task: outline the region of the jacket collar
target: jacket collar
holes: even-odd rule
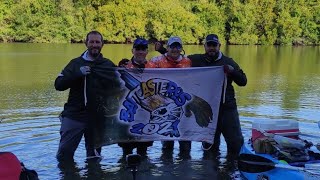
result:
[[[81,57],[86,61],[95,61],[103,58],[102,54],[100,52],[100,55],[95,59],[90,58],[88,54],[88,50],[87,50],[83,53],[82,53]]]
[[[205,53],[205,57],[206,61],[210,62],[219,61],[221,59],[222,59],[223,54],[222,53],[220,50],[218,56],[216,59],[214,59],[206,54]]]

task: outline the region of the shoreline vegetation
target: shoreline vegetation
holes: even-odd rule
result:
[[[0,43],[82,43],[87,31],[98,30],[104,37],[106,44],[130,44],[137,37],[144,37],[151,42],[167,40],[171,35],[180,36],[185,44],[191,45],[202,44],[206,34],[216,33],[223,44],[230,45],[297,45],[320,46],[320,1],[315,0],[208,0],[84,0],[1,0],[0,7]]]

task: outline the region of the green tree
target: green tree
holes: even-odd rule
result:
[[[293,16],[299,17],[299,26],[301,29],[301,34],[299,34],[299,37],[294,38],[293,43],[294,44],[307,44],[307,45],[319,43],[319,20],[318,22],[318,26],[317,23],[316,18],[319,18],[320,14],[320,1],[311,1],[309,2],[304,0],[301,0],[297,1],[293,1],[291,13],[292,17]]]
[[[274,23],[276,19],[276,15],[273,11],[274,8],[276,3],[276,0],[259,0],[257,1],[252,1],[253,5],[256,9],[255,11],[256,15],[256,19],[255,24],[256,28],[256,32],[254,33],[258,35],[258,44],[266,45],[266,44],[270,45],[275,43],[277,38],[277,33],[276,24]]]
[[[121,42],[121,43],[125,41],[124,32],[125,26],[123,16],[123,10],[120,8],[114,3],[110,3],[101,7],[97,12],[96,18],[94,19],[97,26],[96,30],[98,30],[104,35],[106,39],[111,40],[115,42]]]
[[[86,33],[84,23],[83,16],[83,12],[80,7],[77,10],[75,7],[75,3],[74,5],[73,0],[60,0],[60,1],[57,5],[59,16],[60,17],[58,22],[56,23],[63,25],[63,28],[61,28],[60,36],[65,38],[65,40],[63,41],[70,42],[81,42],[83,39]]]
[[[291,13],[292,4],[288,4],[285,0],[278,0],[276,4],[275,11],[276,13],[277,11],[277,17],[276,21],[277,25],[277,34],[278,32],[277,44],[287,45],[291,45],[294,41],[298,39],[302,31],[302,30],[299,25],[300,18],[299,17],[295,12]]]
[[[192,43],[194,44],[199,43],[199,38],[202,38],[204,32],[199,19],[196,15],[186,10],[179,2],[172,0],[167,0],[165,1],[156,1],[152,2],[148,1],[148,11],[147,13],[149,18],[148,21],[148,29],[150,33],[150,36],[160,39],[164,40],[171,36],[180,36],[184,43]]]
[[[226,38],[224,36],[225,26],[226,17],[223,13],[223,9],[219,9],[219,8],[216,4],[212,3],[202,2],[201,1],[199,2],[192,3],[191,8],[191,12],[195,14],[200,20],[200,24],[198,24],[200,30],[199,35],[201,38],[201,40],[205,38],[205,36],[212,33],[217,34],[224,44],[224,39]]]
[[[11,27],[15,33],[14,37],[15,41],[28,42],[57,42],[54,37],[57,37],[56,31],[57,26],[56,25],[57,18],[54,19],[50,17],[57,17],[56,9],[54,1],[38,0],[25,0],[21,1],[17,1],[17,3],[12,10],[11,18],[12,22]]]
[[[255,30],[256,28],[255,23],[256,19],[255,12],[256,14],[255,8],[253,4],[247,3],[243,3],[238,0],[228,0],[226,4],[224,6],[225,11],[228,15],[228,18],[226,24],[226,31],[228,39],[229,44],[257,44],[258,42],[258,37]]]
[[[10,27],[9,17],[11,13],[10,8],[13,4],[14,3],[13,0],[1,0],[0,3],[0,42],[9,42],[13,41],[12,36],[13,33]]]
[[[81,42],[88,31],[95,29],[102,32],[108,42],[122,43],[138,36],[163,40],[173,35],[181,36],[185,43],[197,44],[202,42],[205,36],[210,33],[215,33],[228,44],[251,44],[316,45],[320,45],[320,1],[316,0],[227,0],[199,0],[195,1],[181,0],[75,0],[0,0],[0,42],[52,42],[56,43],[67,42]]]

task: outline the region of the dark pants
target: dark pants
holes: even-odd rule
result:
[[[128,142],[118,143],[118,144],[121,148],[122,146],[123,152],[124,157],[125,155],[132,154],[133,149],[136,148],[137,148],[137,154],[142,155],[140,156],[145,156],[147,153],[147,149],[148,147],[153,145],[153,141],[150,141],[146,142]]]
[[[61,120],[60,137],[61,135],[57,157],[58,161],[73,160],[73,157],[76,150],[82,138],[83,135],[85,139],[85,143],[86,153],[87,157],[92,156],[97,156],[96,152],[101,153],[101,148],[95,150],[94,147],[94,138],[92,129],[88,126],[88,123],[82,122],[65,117],[59,119]]]
[[[180,151],[186,151],[186,152],[191,150],[191,141],[179,141],[179,147]],[[174,146],[174,141],[163,141],[162,144],[162,149],[165,150],[173,150]]]
[[[227,149],[228,157],[233,159],[237,157],[244,142],[240,124],[239,115],[237,109],[238,108],[226,109],[219,107],[221,108],[219,113],[217,126],[214,139],[214,143],[210,149],[208,151],[212,152],[213,153],[219,153],[220,139],[221,133],[224,137],[227,145]],[[207,143],[203,143],[203,145],[205,149],[211,146],[211,144]]]

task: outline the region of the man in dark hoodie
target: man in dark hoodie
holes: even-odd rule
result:
[[[102,35],[97,31],[92,31],[87,34],[85,42],[87,49],[81,56],[71,60],[58,76],[55,81],[55,88],[59,91],[70,89],[67,103],[65,103],[63,112],[62,112],[60,117],[61,123],[60,135],[61,137],[57,154],[58,161],[73,161],[74,153],[78,146],[83,136],[84,136],[87,159],[94,158],[100,158],[101,148],[95,149],[94,144],[93,127],[92,129],[93,118],[90,114],[87,104],[88,99],[86,91],[86,80],[90,75],[92,68],[97,66],[110,67],[115,67],[114,63],[110,60],[103,57],[101,53],[101,50],[104,44]]]
[[[241,129],[239,117],[235,96],[235,92],[233,87],[232,82],[234,82],[239,86],[245,86],[247,83],[247,79],[245,74],[240,67],[233,59],[226,56],[220,51],[221,44],[217,35],[215,34],[210,34],[206,37],[204,46],[205,54],[198,54],[188,55],[192,62],[192,67],[219,66],[223,66],[225,72],[227,76],[227,80],[226,91],[222,94],[217,126],[214,140],[214,144],[204,143],[203,144],[204,149],[207,149],[204,154],[208,154],[219,155],[220,137],[222,133],[224,137],[227,145],[227,155],[228,159],[233,160],[238,156],[239,152],[244,141]],[[160,43],[155,43],[155,49],[162,54],[166,52],[166,49],[162,47]]]

